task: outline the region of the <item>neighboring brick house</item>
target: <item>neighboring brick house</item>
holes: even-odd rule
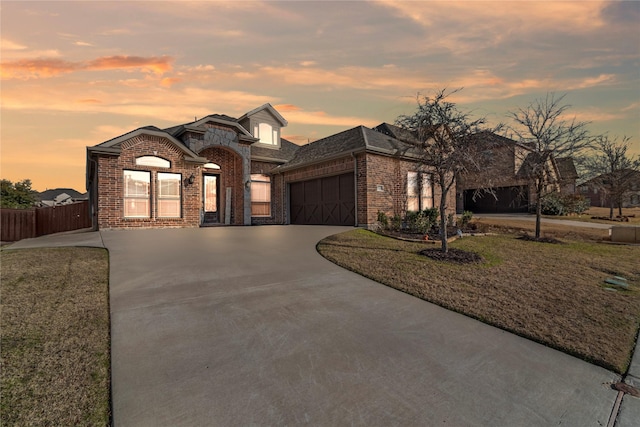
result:
[[[611,179],[608,174],[602,174],[583,183],[578,186],[578,193],[589,199],[591,206],[606,207],[611,207]],[[615,180],[619,183],[622,183],[624,188],[619,196],[620,203],[616,203],[615,196],[613,202],[614,207],[629,208],[636,207],[640,207],[640,170],[621,170]]]
[[[439,191],[433,185],[429,174],[420,168],[415,145],[371,129],[360,126],[299,147],[281,137],[281,130],[288,123],[269,103],[236,118],[215,114],[195,121],[166,129],[149,126],[138,129],[87,149],[87,182],[95,228],[102,229],[141,227],[194,227],[220,224],[235,225],[268,224],[319,224],[371,226],[377,221],[378,210],[390,215],[401,215],[407,210],[425,209],[439,203]],[[453,198],[448,206],[456,205]]]
[[[513,140],[488,132],[482,132],[474,135],[474,143],[479,145],[477,162],[481,165],[481,171],[474,171],[471,167],[466,175],[458,177],[457,184],[457,213],[467,210],[477,213],[499,213],[528,212],[535,203],[535,192],[530,177],[531,164],[537,163],[535,158],[541,154],[533,151],[528,147]],[[575,194],[577,174],[572,158],[555,158],[550,155],[545,168],[545,172],[550,186],[549,190],[569,194]],[[484,188],[492,189],[494,195],[481,191]]]

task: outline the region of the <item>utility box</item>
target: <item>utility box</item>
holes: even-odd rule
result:
[[[611,229],[611,242],[629,243],[633,243],[640,244],[640,227],[634,226],[613,226]]]

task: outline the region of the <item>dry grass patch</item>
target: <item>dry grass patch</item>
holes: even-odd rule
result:
[[[561,224],[552,224],[543,222],[541,225],[541,237],[547,238],[565,239],[575,241],[599,241],[610,240],[609,231],[608,229],[581,228],[568,226]],[[480,218],[473,221],[482,232],[489,232],[509,234],[520,233],[526,233],[535,234],[535,221],[524,220],[515,220],[499,218]],[[568,220],[572,217],[564,217]]]
[[[609,217],[609,208],[597,207],[591,207],[586,213],[579,215],[557,216],[543,216],[547,218],[565,220],[571,220],[585,222],[601,223],[611,225],[640,225],[640,207],[628,208],[622,208],[622,215],[628,217],[628,222],[621,222],[597,219],[593,219],[592,217]],[[614,210],[614,218],[618,215],[619,211],[616,207]]]
[[[110,425],[109,376],[110,369],[109,348],[108,254],[104,249],[81,248],[1,250],[1,312],[0,316],[2,373],[1,407],[2,425]]]
[[[362,230],[355,230],[326,238],[318,244],[318,251],[331,261],[381,283],[442,306],[566,352],[619,373],[625,372],[631,357],[640,320],[640,248],[575,241],[557,245],[519,240],[513,235],[504,235],[464,238],[451,243],[451,247],[478,254],[485,260],[480,264],[456,264],[432,260],[418,254],[425,244],[395,240]],[[604,287],[604,280],[614,274],[626,277],[631,284],[631,290],[613,291]]]

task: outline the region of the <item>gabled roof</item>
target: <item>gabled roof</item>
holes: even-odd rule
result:
[[[246,113],[237,120],[241,121],[248,117],[249,117],[263,110],[267,110],[271,115],[279,121],[282,127],[288,126],[287,120],[282,117],[278,111],[269,103],[265,104]]]
[[[557,158],[556,161],[557,168],[561,179],[566,180],[574,180],[578,178],[578,174],[574,163],[572,158],[567,157],[565,158]]]
[[[277,168],[281,171],[292,169],[345,156],[351,153],[368,151],[382,154],[414,158],[418,156],[417,147],[413,144],[409,144],[364,126],[360,126],[323,138],[299,147],[291,161]]]
[[[186,131],[189,131],[201,133],[205,133],[207,129],[204,125],[207,123],[213,123],[233,128],[237,130],[241,139],[254,142],[259,140],[258,138],[254,138],[249,131],[239,124],[238,119],[226,115],[216,114],[212,114],[198,120],[180,125],[165,129],[165,132],[169,133],[173,136],[177,137]]]
[[[66,194],[74,199],[86,199],[87,197],[86,193],[83,194],[73,189],[69,188],[58,188],[46,190],[37,194],[37,198],[40,200],[54,200],[58,196],[62,194]]]
[[[141,135],[145,135],[156,136],[164,138],[179,148],[185,154],[185,160],[200,163],[206,163],[206,159],[198,155],[187,147],[181,142],[176,139],[169,133],[154,126],[145,126],[132,131],[92,147],[87,147],[88,153],[94,153],[111,154],[115,155],[119,154],[121,149],[120,145],[126,141]]]
[[[384,122],[374,128],[373,129],[379,132],[392,137],[406,142],[415,143],[419,142],[415,135],[410,131],[401,127]]]
[[[578,185],[581,186],[599,185],[604,182],[611,180],[612,173],[603,173],[588,180]],[[622,176],[625,180],[636,181],[640,184],[640,170],[628,169],[623,169],[618,171],[618,177]]]

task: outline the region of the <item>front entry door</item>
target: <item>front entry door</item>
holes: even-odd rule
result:
[[[204,175],[204,186],[203,184],[204,192],[203,198],[204,202],[204,210],[203,223],[219,223],[218,206],[218,175]]]

